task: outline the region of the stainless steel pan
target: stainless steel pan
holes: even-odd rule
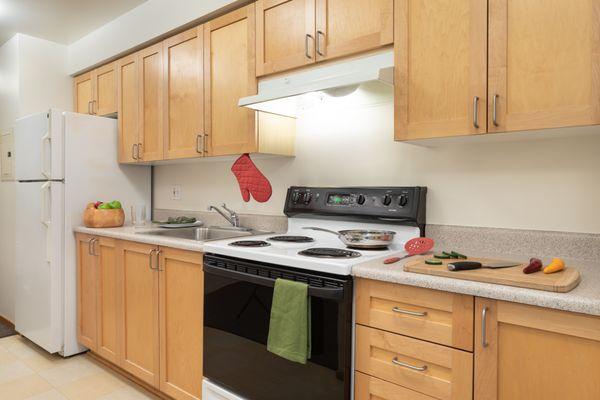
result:
[[[326,232],[336,235],[345,245],[351,248],[362,249],[380,249],[387,248],[393,241],[396,232],[392,231],[376,230],[343,230],[339,232],[316,227],[306,227],[303,229],[307,229]]]

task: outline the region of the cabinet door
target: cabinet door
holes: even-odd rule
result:
[[[255,152],[257,148],[255,126],[255,111],[238,106],[238,99],[256,93],[257,87],[255,72],[254,52],[255,32],[254,3],[208,22],[205,26],[205,63],[205,102],[206,116],[205,120],[209,155],[223,155]]]
[[[123,58],[117,62],[117,92],[119,139],[119,162],[126,163],[131,163],[136,162],[137,158],[139,123],[139,104],[138,87],[139,83],[138,74],[138,58],[136,53]]]
[[[199,26],[163,41],[164,55],[164,104],[165,108],[164,123],[164,151],[166,159],[172,159],[204,156],[204,110],[203,31],[203,26]]]
[[[393,0],[317,0],[316,15],[316,57],[318,61],[366,51],[393,43]]]
[[[119,346],[118,339],[118,330],[121,299],[121,294],[119,289],[116,242],[113,238],[100,237],[94,247],[97,260],[97,345],[96,351],[100,356],[118,365]]]
[[[486,133],[487,37],[487,2],[479,0],[428,1],[412,0],[395,0],[395,138],[401,140]]]
[[[154,161],[163,159],[163,61],[162,42],[142,50],[138,53],[139,61],[139,141],[139,161]]]
[[[506,302],[476,298],[475,371],[475,389],[474,394],[476,400],[509,400],[564,399],[592,400],[600,398],[600,318],[596,317]]]
[[[97,347],[97,267],[94,252],[95,243],[97,239],[87,235],[81,234],[76,234],[77,263],[77,337],[80,344],[94,351]]]
[[[92,102],[93,98],[92,77],[92,72],[89,72],[78,76],[74,78],[74,108],[76,113],[92,114]]]
[[[119,242],[119,269],[120,273],[122,303],[121,328],[121,349],[120,366],[133,375],[151,385],[158,387],[159,383],[159,332],[158,295],[158,271],[156,256],[157,248],[151,245],[129,242]]]
[[[93,84],[94,92],[92,104],[92,110],[94,114],[102,116],[110,115],[117,112],[117,89],[116,66],[116,62],[113,62],[98,68],[93,73]]]
[[[201,398],[202,390],[203,338],[203,300],[204,286],[201,253],[168,248],[161,248],[160,253],[159,307],[160,323],[160,390],[176,399],[189,400]]]
[[[557,0],[490,0],[489,28],[489,104],[490,110],[489,131],[510,131],[596,124],[600,124],[600,0],[573,1]],[[496,106],[494,119],[494,101]]]
[[[315,62],[315,0],[257,0],[256,5],[256,75],[259,76],[303,66]]]

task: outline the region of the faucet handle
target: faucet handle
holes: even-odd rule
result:
[[[224,202],[222,205],[221,205],[223,209],[225,209],[228,213],[229,211],[229,214],[233,216],[234,215],[236,215],[236,212],[228,208]]]

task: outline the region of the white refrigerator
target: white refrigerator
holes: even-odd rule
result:
[[[16,272],[15,325],[17,331],[50,353],[59,353],[66,357],[86,350],[77,343],[76,332],[76,251],[73,228],[82,224],[82,215],[87,203],[98,200],[107,201],[120,200],[128,216],[131,205],[143,204],[150,207],[151,191],[151,172],[148,166],[118,165],[117,121],[112,119],[52,110],[25,117],[16,121],[14,132],[14,146],[16,190],[15,264]]]

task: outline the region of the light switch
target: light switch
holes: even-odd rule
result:
[[[181,200],[181,185],[173,185],[171,188],[171,200]]]

